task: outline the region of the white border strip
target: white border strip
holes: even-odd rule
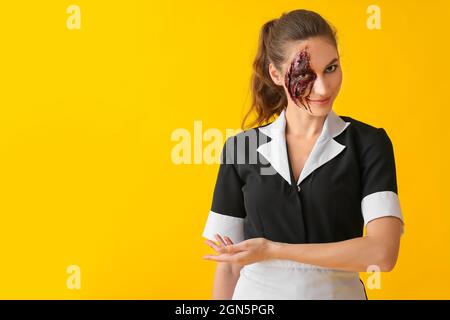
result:
[[[215,234],[218,233],[222,236],[228,236],[235,244],[244,240],[244,219],[242,218],[221,214],[211,211],[210,210],[202,236],[206,238],[211,240],[216,241]]]
[[[361,203],[361,208],[364,220],[364,227],[369,222],[374,219],[386,216],[394,216],[400,219],[404,224],[404,221],[402,213],[398,196],[395,192],[389,191],[382,191],[378,192],[372,193],[364,197]]]

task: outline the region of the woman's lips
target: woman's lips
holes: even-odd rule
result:
[[[325,104],[329,102],[330,98],[326,98],[328,99],[320,100],[316,100],[306,99],[310,102],[314,104],[321,104],[321,105]]]

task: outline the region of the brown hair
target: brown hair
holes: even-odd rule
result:
[[[241,125],[243,129],[262,124],[270,119],[273,115],[279,115],[283,109],[287,106],[287,98],[283,87],[274,83],[269,74],[269,63],[272,62],[277,69],[281,71],[281,65],[285,60],[284,51],[285,45],[292,41],[304,40],[313,37],[322,36],[331,41],[333,45],[337,48],[337,40],[335,28],[321,16],[317,13],[309,10],[300,9],[281,14],[279,18],[268,21],[262,27],[260,31],[257,53],[253,63],[253,73],[251,79],[252,104],[243,119]],[[246,121],[252,112],[256,112],[256,119],[246,126]]]

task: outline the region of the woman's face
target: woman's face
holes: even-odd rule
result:
[[[279,85],[283,86],[288,98],[288,105],[297,106],[317,116],[322,116],[327,114],[332,108],[333,103],[339,92],[342,81],[342,71],[340,67],[339,56],[335,47],[326,39],[322,37],[315,37],[297,42],[292,42],[286,49],[287,60],[282,64],[281,70],[276,69],[271,63],[269,66],[269,71],[274,82]]]

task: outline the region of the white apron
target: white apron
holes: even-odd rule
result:
[[[359,273],[325,268],[317,266],[305,264],[290,260],[271,259],[247,265],[241,268],[240,275],[235,287],[232,300],[303,300],[307,299],[318,300],[329,300],[333,299],[342,300],[367,300],[364,286],[359,277]]]

